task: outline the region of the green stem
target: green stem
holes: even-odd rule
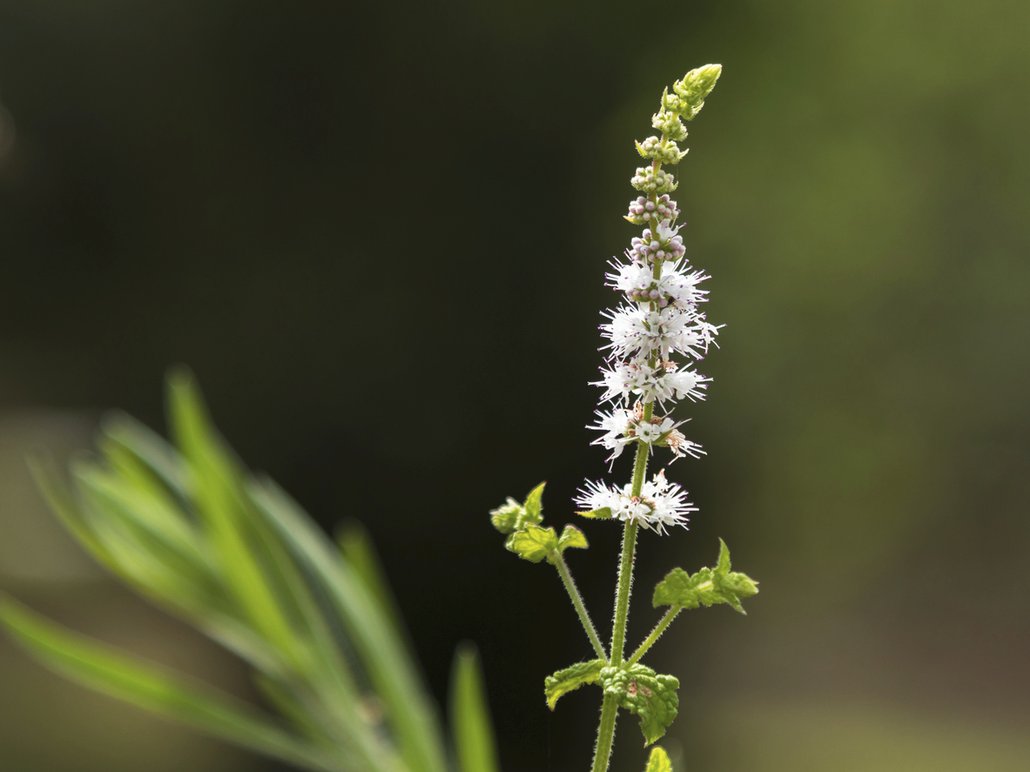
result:
[[[556,551],[552,557],[553,563],[566,589],[585,632],[598,658],[607,661],[607,656],[591,618],[586,608],[581,595],[560,552]]]
[[[628,619],[634,555],[639,525],[632,520],[625,524],[616,595],[615,617],[612,636],[610,665],[617,666],[622,665],[626,628]],[[616,696],[606,694],[603,700],[592,772],[607,772],[614,740],[618,703]],[[641,441],[637,448],[633,472],[631,496],[639,496],[643,485],[648,460],[649,446]],[[653,405],[645,406],[645,415],[649,420]]]
[[[661,636],[676,617],[682,611],[682,607],[673,606],[668,609],[668,610],[648,636],[628,659],[629,664],[636,664]]]
[[[622,664],[626,629],[628,619],[629,605],[632,583],[633,561],[635,553],[636,540],[639,527],[635,521],[630,521],[625,524],[616,599],[615,619],[614,623],[611,646],[611,666],[618,666]]]
[[[639,527],[635,521],[625,523],[616,595],[615,616],[612,637],[610,666],[622,666],[623,653],[628,617],[636,539]],[[604,694],[592,768],[592,772],[607,772],[613,744],[618,707],[618,698],[614,695]],[[646,473],[650,447],[646,443],[638,442],[633,471],[631,497],[638,497],[641,493]],[[643,421],[650,421],[653,414],[653,402],[644,406]],[[653,277],[657,280],[661,273],[661,261],[656,260],[653,267]],[[655,174],[661,167],[661,163],[656,159],[651,162]],[[652,367],[658,362],[657,352],[651,359]],[[651,201],[657,201],[657,194],[650,194]],[[652,310],[657,307],[655,303],[651,303]],[[662,140],[668,139],[663,132]]]

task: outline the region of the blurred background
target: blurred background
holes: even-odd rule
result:
[[[29,482],[24,455],[42,449],[59,457],[88,446],[99,414],[117,406],[162,429],[161,385],[167,366],[182,362],[194,368],[221,429],[251,466],[269,472],[326,525],[358,518],[374,536],[434,694],[444,699],[453,647],[465,638],[480,645],[506,771],[577,770],[587,767],[599,703],[596,690],[574,693],[551,715],[542,702],[542,677],[589,652],[555,575],[506,553],[485,512],[547,478],[546,512],[555,525],[569,520],[574,489],[604,472],[604,451],[589,447],[599,311],[615,297],[601,284],[606,262],[634,233],[622,220],[636,158],[631,140],[646,136],[661,88],[693,66],[719,60],[725,76],[692,130],[679,193],[689,258],[712,274],[710,319],[728,324],[705,370],[716,378],[709,401],[690,410],[689,433],[710,455],[669,469],[701,506],[688,534],[642,538],[630,637],[635,644],[659,616],[646,602],[653,584],[676,564],[692,569],[714,560],[720,535],[732,546],[735,565],[763,582],[746,619],[724,608],[687,614],[655,649],[657,665],[682,679],[682,707],[667,744],[691,772],[1015,771],[1030,768],[1030,587],[1030,300],[1029,5],[1024,2],[759,1],[652,6],[589,2],[336,3],[0,0],[0,587],[75,627],[247,694],[244,669],[198,636],[119,589],[62,535]],[[0,640],[0,768],[20,772],[226,771],[283,769],[86,692],[51,675]],[[597,620],[609,619],[619,529],[602,522],[585,526],[592,548],[569,561]],[[622,718],[615,769],[641,770],[645,756],[631,718]]]

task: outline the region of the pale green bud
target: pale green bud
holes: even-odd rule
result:
[[[687,138],[687,131],[686,127],[681,120],[678,113],[668,110],[663,109],[652,116],[652,126],[670,139],[677,141],[681,141]]]
[[[494,527],[503,534],[509,534],[516,530],[519,520],[524,518],[525,510],[523,506],[513,499],[509,497],[505,504],[495,509],[490,512],[491,521]]]
[[[664,170],[660,169],[656,172],[651,166],[638,168],[635,175],[631,179],[631,184],[638,190],[648,195],[670,193],[676,189],[677,185],[673,176]]]
[[[704,101],[714,88],[723,68],[718,64],[709,64],[692,70],[685,74],[683,78],[673,83],[673,91],[685,105],[686,109],[676,111],[686,120],[691,120],[700,112],[704,105]]]
[[[662,164],[676,164],[687,154],[686,150],[680,150],[676,142],[672,140],[661,140],[655,136],[650,136],[642,142],[636,142],[636,148],[639,154],[644,158],[655,160]]]
[[[690,112],[690,104],[674,93],[670,93],[668,89],[664,89],[662,97],[661,104],[661,109],[678,114]]]

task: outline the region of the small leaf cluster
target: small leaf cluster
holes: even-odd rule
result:
[[[559,536],[553,527],[543,527],[542,499],[545,483],[541,483],[530,492],[522,504],[509,497],[506,503],[490,512],[491,522],[500,533],[508,535],[504,547],[523,559],[535,563],[545,560],[552,564],[556,562],[566,549],[574,548],[586,549],[589,545],[581,530],[571,525],[566,525]]]
[[[741,601],[758,594],[758,583],[745,574],[731,571],[730,552],[724,541],[720,539],[720,551],[715,568],[704,567],[692,574],[680,568],[673,569],[655,588],[652,600],[654,607],[668,606],[680,609],[694,609],[700,606],[709,607],[719,604],[726,604],[742,614],[746,614]]]

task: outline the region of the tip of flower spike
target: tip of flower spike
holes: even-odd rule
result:
[[[708,64],[685,73],[682,79],[674,83],[673,90],[683,105],[681,109],[681,117],[686,120],[691,120],[700,112],[704,105],[704,101],[714,88],[722,72],[722,64]]]

